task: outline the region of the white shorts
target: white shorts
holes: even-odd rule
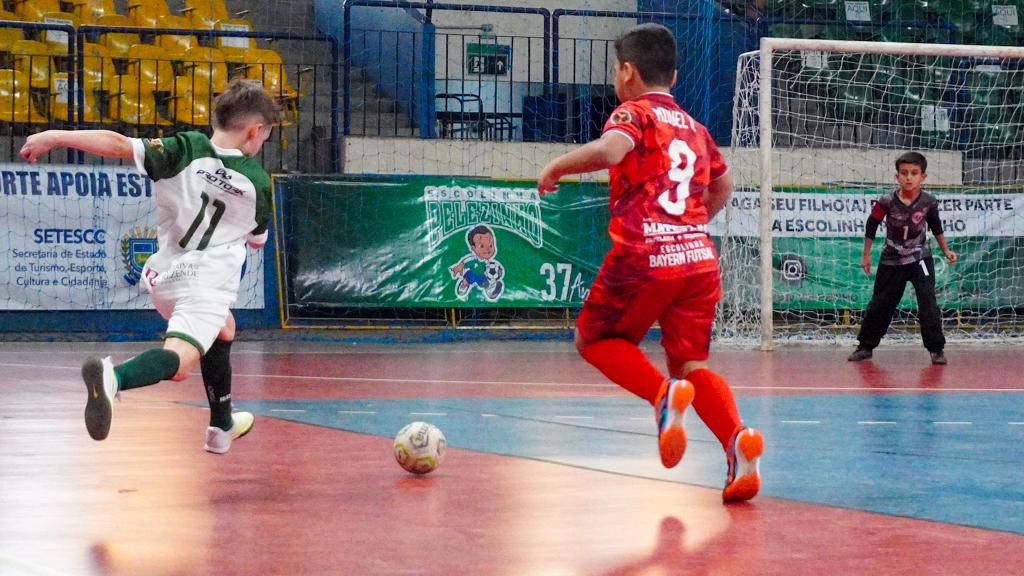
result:
[[[150,293],[155,308],[168,323],[166,337],[178,338],[195,345],[202,355],[209,349],[224,326],[232,304],[236,299],[240,282],[241,264],[245,256],[245,249],[244,245],[228,248],[221,248],[208,251],[191,251],[177,257],[166,270],[158,272],[150,267],[149,261],[142,272],[142,284]],[[237,258],[239,250],[242,258]]]

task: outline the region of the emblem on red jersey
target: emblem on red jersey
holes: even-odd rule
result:
[[[632,122],[632,116],[628,110],[619,110],[612,114],[610,119],[612,124],[619,124],[628,123]]]

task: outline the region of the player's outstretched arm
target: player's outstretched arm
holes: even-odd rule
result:
[[[62,147],[71,148],[92,154],[109,158],[131,158],[133,154],[131,139],[116,132],[105,130],[84,130],[80,131],[48,130],[28,137],[20,152],[22,158],[31,163],[35,163],[39,157],[55,148]]]
[[[632,141],[625,136],[609,132],[601,138],[560,156],[549,162],[542,170],[538,177],[538,190],[541,195],[557,191],[557,183],[562,176],[596,171],[606,169],[619,163],[633,147]]]

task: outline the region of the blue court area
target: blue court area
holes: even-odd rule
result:
[[[1024,486],[1018,481],[1024,465],[1024,420],[1019,393],[924,393],[900,394],[767,396],[739,398],[740,409],[747,423],[764,430],[767,447],[761,468],[765,481],[761,495],[812,503],[1024,534]],[[522,398],[415,400],[241,401],[235,406],[262,416],[390,438],[409,421],[422,420],[434,423],[445,432],[450,446],[468,450],[546,461],[613,473],[720,488],[724,481],[726,466],[721,446],[693,413],[688,416],[689,449],[677,469],[665,470],[658,460],[652,410],[635,398]],[[458,474],[458,470],[448,465],[440,473]]]

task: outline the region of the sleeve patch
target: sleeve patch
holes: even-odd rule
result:
[[[631,123],[633,120],[631,113],[625,109],[621,109],[612,114],[610,121],[613,124],[618,124]]]

